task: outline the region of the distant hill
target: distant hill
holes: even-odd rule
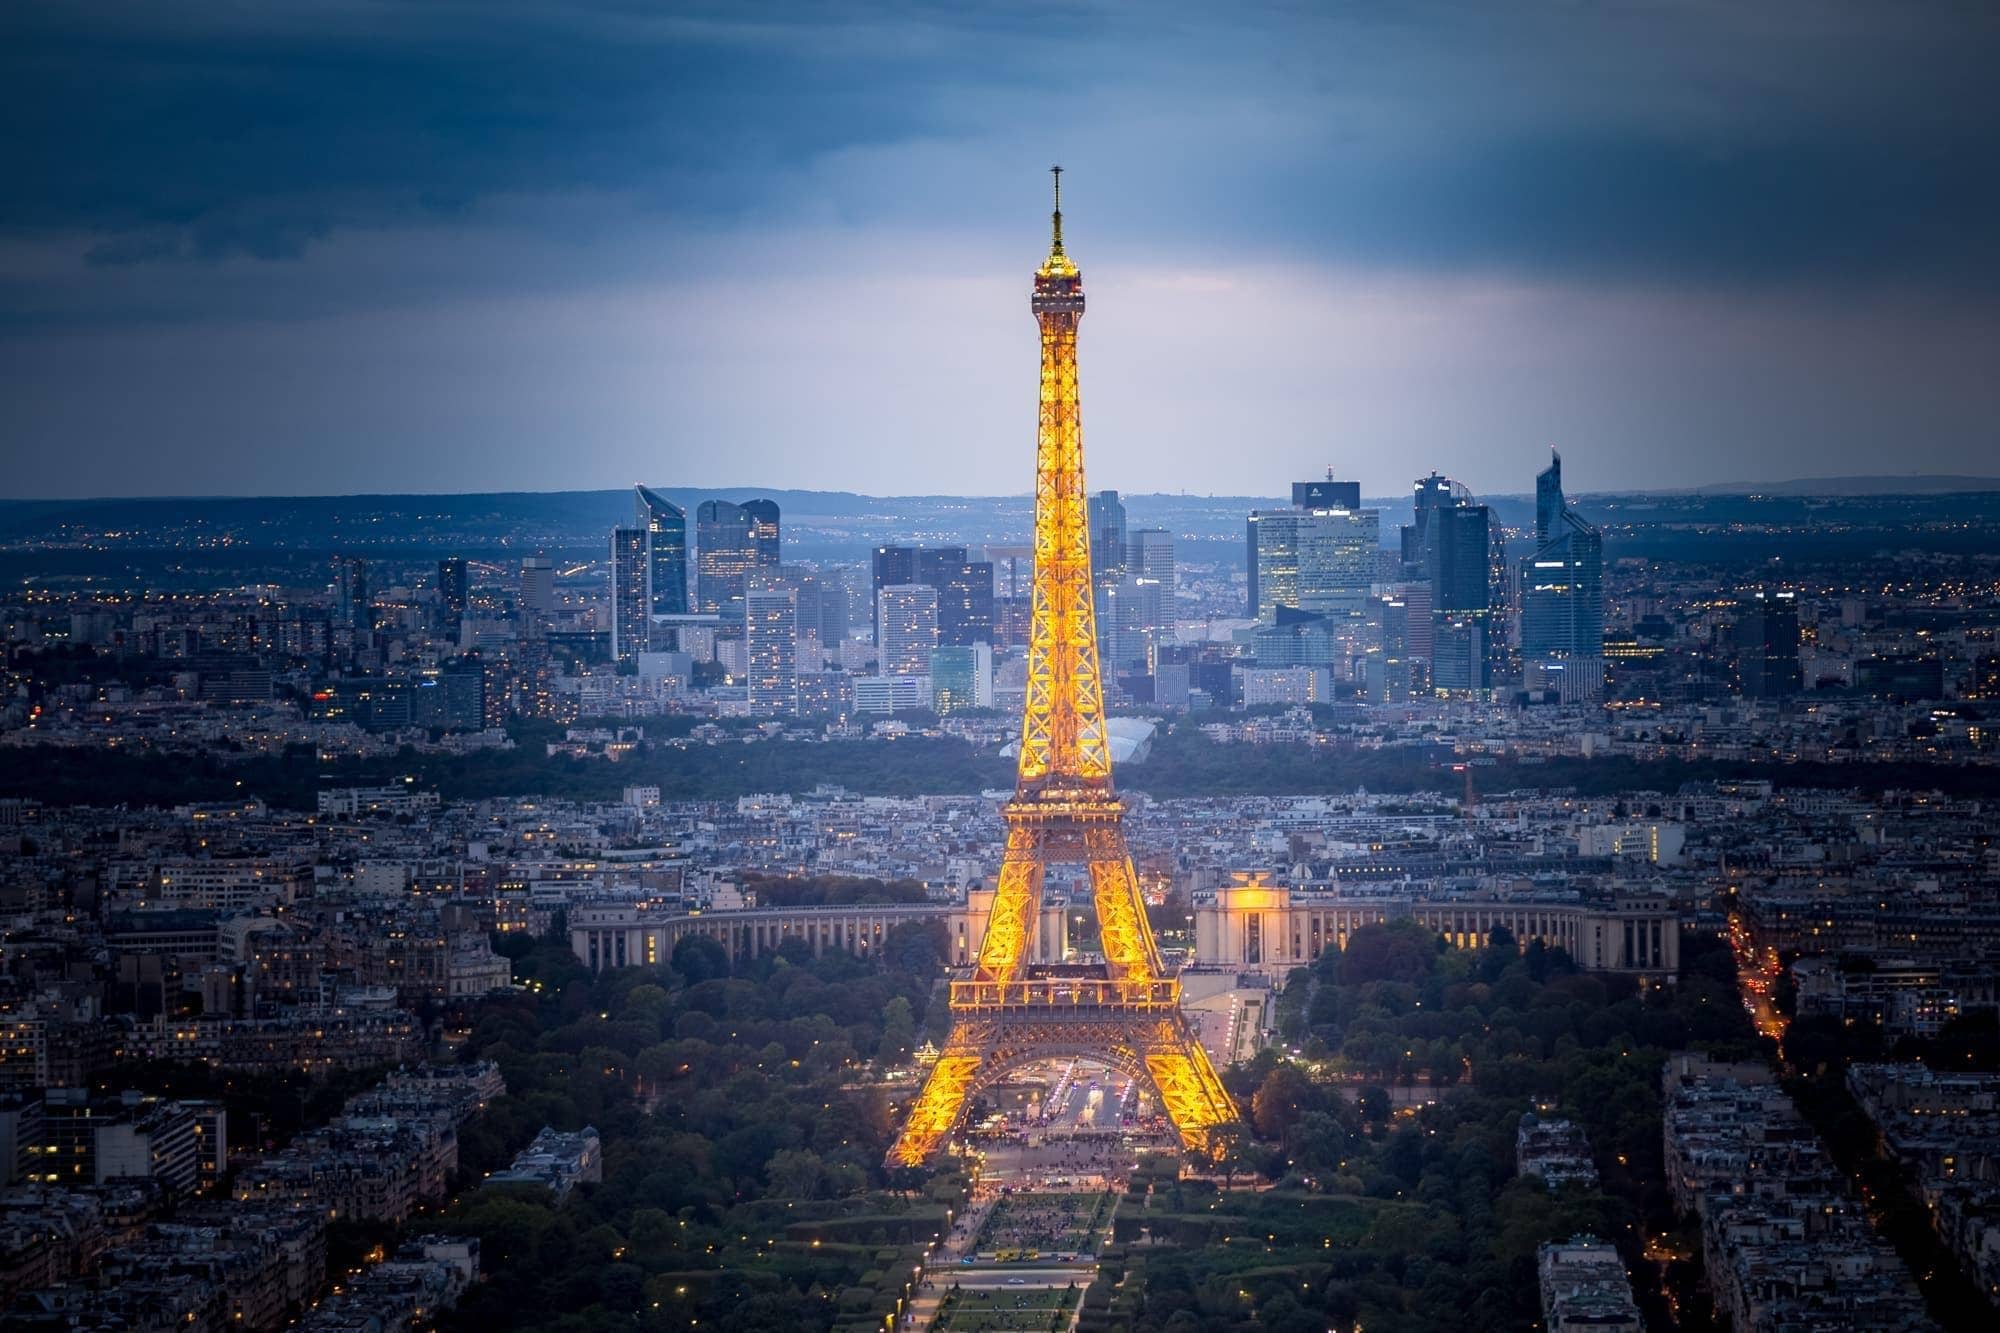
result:
[[[1800,479],[1769,483],[1732,483],[1704,486],[1685,493],[1704,496],[1719,495],[1763,495],[1793,497],[1852,497],[2000,492],[2000,477],[1948,475],[1859,475]]]
[[[406,544],[479,550],[595,548],[612,527],[633,521],[631,490],[273,497],[192,497],[0,500],[0,547],[24,549],[85,539],[106,551],[106,533],[124,545],[187,548],[193,545],[339,550]],[[1032,524],[1032,497],[1025,493],[994,496],[919,495],[884,497],[847,492],[745,487],[701,488],[662,487],[660,491],[690,512],[706,499],[775,499],[784,514],[788,549],[805,552],[870,546],[923,533],[928,541],[952,540],[971,545],[1025,541]],[[1777,513],[1767,506],[1920,497],[1934,503],[2000,492],[2000,476],[1833,476],[1772,483],[1732,483],[1680,490],[1579,492],[1573,497],[1589,514],[1697,507],[1710,520],[1745,502],[1758,507],[1759,521],[1808,518]],[[1243,516],[1254,509],[1282,508],[1289,502],[1276,496],[1125,492],[1123,498],[1132,527],[1163,526],[1193,540],[1241,542]],[[1411,501],[1407,493],[1364,500],[1380,511],[1384,544],[1394,546],[1396,524],[1409,521]],[[1531,496],[1482,493],[1504,524],[1517,527],[1532,519]]]

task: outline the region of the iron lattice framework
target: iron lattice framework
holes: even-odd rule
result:
[[[1200,1151],[1216,1126],[1238,1119],[1236,1109],[1182,1014],[1180,980],[1165,973],[1147,921],[1122,827],[1124,807],[1114,792],[1096,635],[1076,356],[1077,328],[1085,306],[1080,273],[1063,250],[1058,167],[1051,252],[1036,273],[1031,304],[1040,328],[1040,381],[1031,631],[1016,794],[1004,811],[1007,840],[991,912],[971,976],[950,984],[953,1029],[889,1157],[893,1164],[918,1165],[953,1131],[970,1097],[1027,1063],[1046,1058],[1084,1057],[1149,1081],[1186,1147]],[[1047,864],[1083,864],[1088,870],[1105,961],[1101,976],[1043,970],[1027,965],[1030,940],[1041,906]]]

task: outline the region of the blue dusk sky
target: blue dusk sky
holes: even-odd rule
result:
[[[1133,491],[1272,493],[1329,467],[1384,495],[1435,466],[1484,493],[1521,492],[1554,444],[1573,490],[1654,488],[1858,473],[2000,472],[2000,7],[1859,0],[1205,4],[662,4],[334,0],[13,0],[0,15],[0,495],[274,494],[731,485],[985,494],[1029,488],[1036,385],[1028,277],[1047,247],[1048,165],[1064,165],[1066,237],[1090,296],[1081,353],[1090,483]]]

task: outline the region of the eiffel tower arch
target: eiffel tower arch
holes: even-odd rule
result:
[[[1029,1063],[1052,1058],[1085,1057],[1147,1082],[1187,1148],[1201,1150],[1216,1127],[1237,1120],[1238,1113],[1182,1012],[1180,981],[1165,971],[1147,921],[1122,824],[1125,809],[1113,786],[1097,644],[1078,393],[1076,334],[1085,303],[1079,271],[1063,250],[1059,167],[1050,253],[1035,275],[1031,305],[1039,326],[1041,347],[1031,632],[1016,791],[1003,813],[1008,832],[991,911],[970,976],[949,983],[952,1030],[888,1158],[892,1164],[921,1165],[954,1131],[971,1097]],[[1026,955],[1050,863],[1086,866],[1104,954],[1102,965],[1029,965]]]

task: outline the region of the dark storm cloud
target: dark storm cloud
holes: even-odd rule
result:
[[[933,158],[925,173],[870,180],[870,194],[813,175],[814,166],[858,150],[919,143],[966,149],[1025,141],[1079,154],[1103,175],[1106,223],[1138,222],[1165,243],[1221,242],[1374,262],[1695,279],[1916,278],[1986,286],[2000,269],[1993,160],[2000,160],[2000,91],[1992,10],[1878,5],[1457,5],[1207,8],[1164,6],[678,6],[531,3],[229,5],[182,2],[12,6],[0,46],[0,177],[10,182],[0,220],[10,234],[82,236],[91,264],[296,257],[343,228],[419,223],[460,226],[497,198],[608,191],[651,216],[701,226],[759,226],[817,214],[860,225],[892,215],[946,225],[976,224],[998,203],[992,186]]]
[[[672,209],[698,174],[727,169],[746,181],[891,127],[867,60],[826,63],[754,33],[718,39],[701,26],[603,6],[306,4],[270,6],[102,4],[16,11],[0,55],[0,81],[14,126],[0,161],[11,182],[5,218],[16,229],[78,229],[106,238],[92,257],[109,262],[246,253],[261,258],[294,257],[335,227],[458,215],[494,193],[629,187]],[[754,128],[772,122],[789,127],[782,140]]]
[[[1403,489],[1417,459],[1482,490],[1518,490],[1558,441],[1585,489],[1919,469],[1987,470],[2000,403],[1989,350],[2000,338],[2000,7],[1868,0],[1415,0],[1406,3],[786,4],[468,0],[17,0],[0,8],[0,468],[19,494],[265,492],[761,482],[907,492],[1021,487],[1023,273],[1046,225],[1045,165],[1064,160],[1072,247],[1091,274],[1092,478],[1106,485],[1237,490],[1338,464],[1378,494]]]

